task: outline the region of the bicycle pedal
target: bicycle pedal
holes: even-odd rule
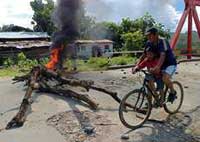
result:
[[[136,112],[146,115],[147,114],[147,110],[143,109],[140,109],[140,110]]]

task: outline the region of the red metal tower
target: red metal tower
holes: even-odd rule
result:
[[[184,0],[185,2],[185,8],[181,18],[178,24],[178,26],[174,35],[171,41],[171,43],[170,43],[172,48],[174,49],[176,45],[178,39],[181,31],[185,22],[185,21],[188,16],[188,31],[187,48],[187,58],[190,59],[191,59],[192,55],[192,24],[193,20],[191,19],[194,19],[197,30],[199,37],[200,39],[200,23],[197,11],[196,10],[196,6],[200,6],[200,0]]]

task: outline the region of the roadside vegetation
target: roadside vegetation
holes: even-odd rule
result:
[[[80,10],[81,18],[78,26],[80,31],[79,34],[78,39],[87,39],[91,40],[98,39],[108,39],[113,41],[113,45],[114,51],[126,51],[143,50],[146,41],[145,34],[146,30],[150,27],[155,27],[159,29],[159,34],[164,37],[168,39],[170,38],[170,31],[162,24],[158,22],[148,13],[147,13],[142,16],[135,19],[127,18],[122,18],[121,22],[118,23],[105,21],[101,22],[95,21],[95,17],[88,16],[83,6]],[[54,24],[51,19],[55,6],[55,2],[52,0],[33,0],[29,3],[33,11],[32,23],[34,32],[47,32],[50,36],[57,30]],[[99,70],[106,69],[110,66],[117,65],[121,65],[134,64],[136,57],[124,56],[115,57],[111,58],[91,58],[87,61],[83,60],[77,60],[77,65],[78,71]],[[15,59],[9,58],[3,61],[3,69],[0,70],[0,76],[11,76],[29,71],[31,67],[40,64],[45,64],[49,59],[35,60],[31,60],[21,53]],[[5,25],[2,27],[0,27],[0,31],[4,32],[13,31],[25,30],[18,27],[16,29],[16,25],[10,24],[12,25]],[[70,70],[73,63],[69,60],[70,61],[66,61],[65,66]]]
[[[0,69],[0,77],[13,76],[14,76],[26,73],[34,66],[40,65],[44,65],[48,62],[48,58],[44,58],[38,61],[39,60],[34,59],[32,60],[27,58],[23,53],[19,53],[17,57],[12,59],[13,58],[9,58],[5,60],[4,60],[2,69]],[[93,57],[87,60],[79,60],[81,59],[76,60],[77,68],[78,71],[89,71],[106,70],[109,66],[122,65],[134,64],[136,60],[136,57],[134,57],[122,55],[122,56],[115,57],[111,58],[99,57],[97,58]],[[66,67],[66,70],[72,70],[72,60],[66,60],[64,67]]]
[[[101,57],[95,58],[93,57],[88,60],[77,60],[77,70],[80,71],[90,71],[105,70],[110,66],[124,65],[133,64],[135,63],[137,58],[136,57],[126,56],[118,56],[120,57],[107,58]],[[67,66],[70,71],[72,68],[72,62],[73,61],[69,60],[67,61],[65,66]]]
[[[39,61],[35,59],[31,59],[33,60],[27,58],[24,54],[25,53],[19,53],[16,58],[8,58],[3,61],[3,65],[1,70],[0,68],[0,77],[10,76],[14,76],[26,73],[34,66],[41,64],[43,64],[47,63],[48,59],[49,58],[43,58],[43,59]]]

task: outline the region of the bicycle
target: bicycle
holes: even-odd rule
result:
[[[148,85],[148,79],[144,78],[142,87],[140,89],[136,89],[132,91],[125,95],[121,101],[119,108],[119,117],[123,125],[127,127],[128,128],[135,129],[141,127],[148,119],[151,113],[152,109],[152,99],[149,97],[153,98],[155,103],[159,104],[160,102],[155,93],[150,88]],[[167,99],[169,94],[169,90],[167,86],[164,87],[164,103],[158,107],[163,107],[166,112],[170,114],[174,114],[178,112],[182,105],[184,96],[184,93],[182,85],[177,81],[173,81],[173,85],[175,90],[177,91],[176,96],[173,101],[169,102]],[[145,76],[149,75],[150,73],[144,70],[140,70],[140,72],[144,73]]]

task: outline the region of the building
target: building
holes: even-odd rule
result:
[[[46,33],[34,32],[0,32],[0,59],[4,59],[9,57],[13,57],[14,58],[21,52],[22,52],[29,58],[33,58],[35,59],[40,58],[45,56],[49,56],[49,48],[51,44],[50,39],[50,38]]]
[[[52,45],[50,37],[45,33],[35,32],[0,32],[0,60],[3,59],[7,59],[5,58],[11,57],[15,58],[21,52],[23,52],[26,56],[26,57],[34,59],[38,59],[42,57],[48,57],[49,55],[49,47]],[[69,46],[66,48],[66,52],[67,56],[76,56],[79,58],[84,59],[88,59],[91,57],[98,57],[102,56],[107,57],[111,57],[113,53],[113,42],[109,40],[78,40],[72,45],[74,46]],[[72,54],[74,55],[69,55]]]
[[[111,57],[113,54],[113,42],[111,40],[107,40],[105,39],[103,40],[77,40],[76,43],[76,51],[78,58],[87,59],[91,57],[102,57],[100,56],[107,57]]]

